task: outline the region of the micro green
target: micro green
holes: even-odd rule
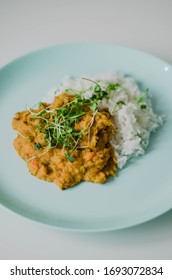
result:
[[[146,107],[146,104],[141,104],[140,107],[142,109],[146,109],[147,105]]]
[[[126,105],[124,101],[121,100],[115,103],[118,105],[123,104],[121,105]]]
[[[40,106],[44,106],[44,103],[40,101],[38,105]]]
[[[36,143],[34,146],[34,150],[37,150],[41,148],[43,146],[39,143]]]
[[[116,90],[122,86],[118,83],[112,84],[114,83],[110,83],[107,88],[107,91],[108,93],[113,90]]]
[[[147,95],[149,91],[148,87],[143,93],[136,101],[136,103],[142,103],[143,102],[146,95]]]
[[[91,98],[91,101],[97,105],[99,102],[100,101],[109,94],[108,93],[108,92],[102,89],[98,82],[94,81],[90,79],[84,78],[81,79],[87,80],[95,84],[95,88],[94,86],[93,91],[94,92]],[[91,105],[93,105],[92,103]],[[94,106],[95,108],[95,105]]]
[[[67,160],[68,158],[70,162],[73,163],[74,161],[74,157],[71,155],[67,153],[65,153],[65,156]]]
[[[101,87],[98,85],[96,85],[94,89],[94,92],[100,92],[101,91]]]

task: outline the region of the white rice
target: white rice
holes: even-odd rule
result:
[[[56,89],[51,91],[43,101],[51,103],[54,99],[54,95],[57,95],[67,90],[71,93],[75,94],[79,92],[83,91],[86,99],[90,98],[94,93],[93,89],[96,85],[94,83],[87,80],[81,79],[84,77],[96,81],[100,85],[101,89],[106,91],[107,88],[110,83],[116,84],[117,82],[121,85],[118,89],[110,91],[108,99],[104,97],[99,106],[100,109],[107,108],[113,118],[115,130],[115,134],[112,139],[111,142],[114,147],[117,160],[117,164],[119,168],[122,168],[131,157],[144,154],[149,142],[150,134],[158,128],[163,122],[162,116],[159,116],[153,112],[151,101],[147,94],[144,97],[142,102],[138,102],[139,97],[143,96],[143,92],[139,88],[134,79],[130,77],[126,77],[122,74],[116,73],[108,73],[96,76],[84,76],[76,78],[66,77],[60,86]],[[141,109],[141,104],[147,105],[145,109]],[[121,100],[125,104],[116,104]]]

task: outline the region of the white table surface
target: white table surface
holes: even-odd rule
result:
[[[22,55],[40,48],[60,43],[89,41],[108,42],[127,46],[139,49],[150,53],[172,64],[172,0],[74,0],[0,0],[0,60],[1,66]],[[28,220],[13,213],[1,206],[0,207],[0,259],[172,259],[172,210],[153,220],[137,226],[122,230],[114,231],[103,233],[80,233],[64,231]]]

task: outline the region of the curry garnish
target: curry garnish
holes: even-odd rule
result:
[[[95,100],[89,100],[84,98],[79,95],[77,95],[74,100],[68,103],[61,107],[51,110],[50,106],[44,108],[37,113],[29,109],[29,111],[34,119],[39,119],[39,125],[35,125],[35,129],[44,134],[44,141],[49,148],[53,148],[58,147],[69,150],[69,153],[65,153],[65,157],[69,159],[71,163],[74,161],[73,154],[74,150],[78,148],[78,145],[81,141],[85,133],[89,134],[89,130],[93,123],[95,114],[96,114],[97,110],[98,112]],[[90,110],[92,118],[88,124],[87,128],[83,128],[82,130],[76,130],[75,125],[82,120],[82,119],[88,112]],[[44,146],[39,143],[34,145],[34,150],[37,150]],[[39,105],[44,107],[44,103],[41,102]]]

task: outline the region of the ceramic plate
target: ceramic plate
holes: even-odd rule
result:
[[[65,229],[87,231],[101,231],[124,228],[141,223],[154,218],[170,209],[172,205],[172,86],[172,67],[167,63],[155,57],[137,50],[115,45],[94,43],[79,43],[55,46],[32,53],[16,60],[1,69],[0,76],[0,110],[1,114],[0,123],[0,201],[2,205],[21,215],[39,222]],[[148,88],[152,95],[156,112],[165,115],[165,124],[151,137],[150,144],[145,155],[129,162],[123,170],[119,171],[117,177],[109,179],[107,183],[102,185],[84,182],[69,190],[61,191],[55,184],[42,181],[30,175],[24,161],[18,157],[13,147],[13,140],[17,134],[12,130],[11,122],[15,112],[25,110],[26,105],[31,106],[38,103],[47,92],[58,85],[66,75],[76,76],[81,74],[90,75],[114,71],[121,72],[132,76],[142,88]]]

